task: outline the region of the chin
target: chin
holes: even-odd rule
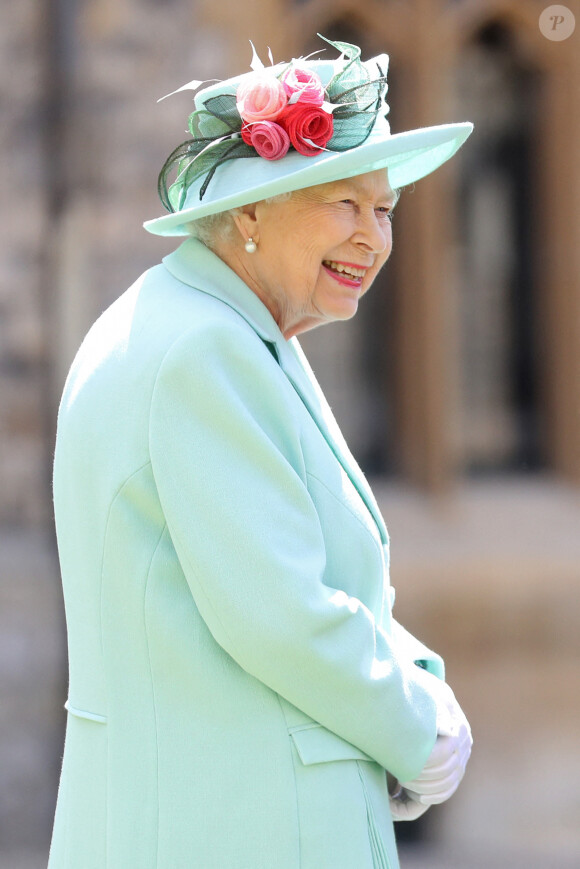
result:
[[[354,317],[358,309],[358,299],[346,302],[333,308],[329,315],[328,319],[332,321],[346,321]]]

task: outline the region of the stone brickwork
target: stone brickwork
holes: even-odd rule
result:
[[[42,79],[40,5],[31,0],[15,4],[3,4],[0,10],[0,101],[2,105],[2,134],[0,140],[0,187],[4,204],[1,236],[2,254],[0,258],[0,520],[14,521],[39,520],[46,515],[46,506],[39,494],[43,489],[45,458],[43,441],[46,350],[39,293],[45,210],[43,176],[41,83]]]

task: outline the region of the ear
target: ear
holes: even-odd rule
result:
[[[250,203],[236,209],[233,215],[234,222],[241,236],[244,243],[247,242],[249,238],[253,238],[258,243],[258,220],[256,212],[256,207],[257,203]]]

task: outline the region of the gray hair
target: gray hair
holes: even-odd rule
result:
[[[233,243],[235,238],[235,228],[234,216],[241,209],[236,208],[205,216],[189,222],[184,225],[189,235],[198,239],[208,247],[213,250],[217,240]],[[286,201],[292,197],[293,192],[285,192],[275,196],[269,197],[264,200],[267,204]]]

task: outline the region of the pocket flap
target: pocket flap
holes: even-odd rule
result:
[[[350,743],[320,725],[312,725],[304,727],[292,729],[290,733],[303,765],[349,760],[356,760],[373,761],[370,757]]]

